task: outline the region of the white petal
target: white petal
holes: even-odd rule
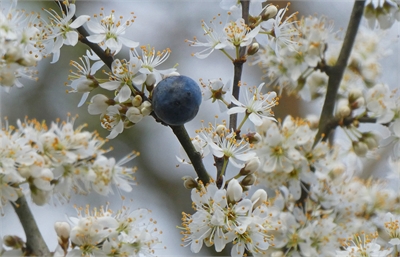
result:
[[[139,46],[139,42],[132,41],[132,40],[121,37],[118,37],[119,42],[126,46],[126,47],[133,48],[137,48],[135,47]]]
[[[254,125],[257,126],[261,126],[263,123],[262,119],[257,115],[255,113],[251,113],[249,116],[250,121],[253,122]]]
[[[94,35],[88,36],[87,39],[89,42],[95,43],[98,43],[103,42],[105,38],[106,38],[104,34],[96,34]]]
[[[67,32],[65,36],[66,36],[66,39],[64,43],[67,45],[75,46],[77,44],[78,40],[78,33],[75,31],[71,31]]]
[[[107,82],[99,84],[99,86],[103,88],[112,91],[110,90],[115,90],[119,88],[121,84],[121,82],[117,81],[109,81],[111,82]]]
[[[227,112],[227,114],[231,115],[230,114],[240,113],[244,113],[246,110],[246,108],[242,107],[234,107],[230,108]],[[234,100],[234,98],[232,98],[232,103]]]
[[[98,23],[90,20],[90,21],[87,22],[87,26],[90,31],[97,34],[104,33],[105,33],[105,28]],[[102,37],[105,38],[105,37],[106,36]],[[103,40],[99,41],[100,42]]]
[[[88,21],[89,21],[90,17],[89,15],[82,15],[77,18],[69,25],[71,28],[75,28],[75,29],[80,27],[85,23]]]
[[[128,85],[125,84],[121,89],[118,95],[118,102],[122,103],[128,100],[131,95],[131,91]]]

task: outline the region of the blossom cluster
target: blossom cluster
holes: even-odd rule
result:
[[[400,195],[396,189],[390,186],[399,182],[399,134],[400,100],[396,90],[390,91],[389,86],[381,81],[381,71],[379,60],[389,53],[375,32],[362,27],[357,37],[340,85],[332,118],[344,133],[346,138],[329,141],[316,141],[319,119],[313,115],[304,119],[287,116],[282,120],[273,118],[273,110],[283,92],[299,96],[305,101],[320,100],[325,96],[331,69],[336,63],[343,42],[328,18],[311,16],[298,19],[291,15],[283,19],[287,7],[279,10],[268,4],[262,7],[259,1],[251,1],[249,23],[236,30],[229,30],[234,21],[218,22],[216,17],[210,24],[201,23],[208,42],[204,43],[196,38],[188,43],[192,46],[207,48],[193,55],[199,58],[205,58],[215,50],[220,50],[233,61],[253,55],[252,64],[258,64],[264,72],[267,83],[251,88],[241,81],[236,85],[217,79],[210,79],[208,83],[201,81],[203,89],[203,99],[218,103],[222,114],[236,114],[242,120],[238,127],[228,129],[226,123],[202,127],[191,141],[204,159],[209,153],[213,155],[217,169],[216,181],[204,186],[195,179],[184,177],[184,186],[192,189],[194,215],[184,214],[183,223],[184,245],[190,245],[192,252],[198,252],[204,244],[220,252],[228,243],[233,242],[231,256],[242,256],[250,253],[256,256],[397,256],[399,252],[398,245],[398,203]],[[237,220],[234,226],[229,223],[231,218],[220,219],[220,208],[227,214],[238,205],[250,205],[242,209],[252,218],[257,218],[245,194],[233,201],[232,188],[237,187],[237,192],[251,191],[254,186],[263,186],[274,192],[267,202],[265,213],[274,213],[262,219],[273,227],[258,224],[265,240],[258,249],[253,247],[253,232],[246,236],[248,244],[237,245],[243,232],[237,227],[249,229],[249,221]],[[356,176],[364,171],[363,161],[377,155],[378,147],[393,146],[389,160],[388,177],[380,180],[372,178],[363,179]],[[228,17],[235,17],[242,4],[236,1],[223,0],[220,6],[230,11]],[[383,135],[372,129],[361,128],[360,123],[376,123],[387,135]],[[247,55],[232,57],[228,50],[246,46]],[[232,95],[235,85],[245,94],[239,100]],[[239,134],[248,120],[254,126],[245,133]],[[279,91],[262,94],[265,85],[275,88]],[[243,44],[231,44],[232,39],[242,39]],[[248,37],[252,37],[252,43],[247,43]],[[239,217],[237,212],[230,217]]]
[[[124,191],[131,191],[134,180],[133,174],[137,169],[122,166],[136,157],[138,153],[134,152],[117,162],[114,158],[109,158],[104,155],[110,150],[101,149],[106,141],[98,136],[95,132],[84,131],[85,124],[74,129],[74,117],[64,122],[52,122],[49,128],[46,123],[33,120],[17,121],[17,127],[9,125],[7,119],[0,133],[0,142],[1,146],[0,159],[1,168],[0,173],[0,209],[2,210],[9,201],[14,202],[24,194],[29,193],[35,203],[39,205],[43,205],[49,202],[52,196],[58,196],[60,200],[69,200],[72,191],[83,195],[92,190],[105,196],[113,192],[113,185]]]
[[[150,210],[142,209],[131,211],[127,208],[115,213],[110,209],[102,207],[90,209],[89,204],[84,208],[76,208],[78,213],[78,217],[69,217],[69,222],[56,222],[54,226],[58,240],[58,244],[52,256],[58,257],[65,256],[69,257],[76,256],[154,256],[155,249],[162,242],[156,237],[163,233],[155,227],[156,221],[149,217]],[[24,242],[19,237],[13,236],[5,236],[0,242],[0,252],[1,256],[22,256],[25,248]],[[12,248],[12,250],[3,249],[3,242],[6,247]]]
[[[242,257],[247,250],[251,252],[256,256],[265,256],[265,251],[274,241],[273,231],[281,229],[277,216],[278,212],[269,207],[267,200],[267,193],[261,189],[255,192],[250,199],[244,197],[242,188],[240,184],[235,178],[229,181],[226,189],[217,187],[216,183],[211,183],[205,186],[201,183],[197,184],[197,187],[192,189],[192,194],[193,208],[197,211],[192,215],[183,213],[182,224],[182,232],[184,245],[190,245],[192,252],[198,253],[202,247],[203,243],[209,246],[214,246],[216,251],[219,252],[223,250],[227,244],[232,243],[231,256]]]

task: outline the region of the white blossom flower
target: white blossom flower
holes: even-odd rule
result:
[[[124,37],[126,30],[134,23],[134,17],[132,12],[130,18],[123,22],[123,18],[121,15],[118,20],[113,10],[110,15],[106,16],[102,13],[99,15],[95,15],[96,21],[92,19],[89,21],[87,23],[88,28],[93,34],[87,37],[87,40],[93,43],[101,44],[110,50],[114,55],[118,53],[121,49],[123,45],[129,48],[135,48],[140,44],[125,37]]]
[[[270,92],[265,95],[263,95],[261,91],[265,83],[261,83],[257,88],[252,88],[248,90],[250,91],[245,90],[245,105],[233,97],[232,98],[232,102],[238,107],[233,107],[227,111],[228,114],[241,113],[245,113],[245,114],[255,126],[261,126],[263,118],[270,119],[275,121],[275,118],[271,117],[273,114],[271,108],[275,106],[277,102],[276,93],[274,92]]]
[[[233,82],[229,81],[224,84],[221,79],[210,79],[208,85],[206,84],[202,81],[200,81],[203,88],[202,95],[203,93],[203,100],[206,101],[210,99],[212,99],[213,104],[216,100],[217,101],[221,112],[224,112],[228,107],[231,102],[231,91],[232,83]]]
[[[129,62],[125,60],[120,61],[119,59],[114,60],[112,64],[112,74],[110,74],[110,81],[102,83],[98,86],[111,91],[116,90],[117,92],[115,99],[118,103],[123,103],[131,98],[132,92],[132,86],[140,86],[144,83],[146,79],[146,75],[138,72],[141,68],[141,61],[136,57],[131,54]]]
[[[394,110],[395,104],[393,100],[390,96],[390,91],[389,87],[385,84],[380,83],[371,88],[367,91],[365,99],[367,104],[366,103],[367,110],[371,112],[371,117],[376,117],[378,123],[385,123],[389,122],[393,119],[394,115]]]
[[[112,139],[116,137],[118,134],[122,133],[124,128],[124,124],[119,110],[121,106],[117,105],[111,105],[113,106],[108,106],[105,112],[105,113],[102,114],[100,118],[102,127],[112,132],[107,136],[108,139]]]
[[[103,61],[98,61],[91,65],[90,62],[90,58],[85,55],[80,60],[82,63],[82,65],[75,61],[71,61],[70,65],[74,66],[78,70],[77,72],[71,71],[71,75],[67,78],[72,81],[69,86],[73,89],[67,92],[75,92],[79,92],[83,94],[79,103],[78,102],[78,107],[82,106],[85,102],[91,91],[98,86],[98,82],[93,75],[104,65]]]
[[[222,26],[221,25],[220,21],[217,20],[217,17],[214,17],[212,21],[210,21],[210,26],[203,20],[201,26],[206,36],[207,42],[200,42],[195,36],[193,40],[194,41],[186,40],[190,46],[201,47],[207,47],[201,51],[194,54],[197,58],[203,59],[209,56],[215,49],[220,50],[232,48],[232,46],[228,43],[226,34],[225,34]]]
[[[339,257],[360,257],[364,256],[373,257],[387,257],[391,256],[392,249],[382,249],[381,251],[381,245],[377,244],[375,239],[371,240],[364,234],[363,239],[359,236],[355,236],[355,240],[351,240],[351,245],[348,245],[345,250],[340,251],[336,251],[336,256]]]
[[[240,168],[244,168],[244,163],[240,162],[245,162],[249,160],[256,155],[251,150],[249,142],[245,138],[237,139],[236,137],[236,133],[230,131],[223,125],[221,125],[216,127],[212,126],[208,128],[203,128],[203,132],[202,136],[207,142],[214,156],[220,158],[224,157],[236,167]]]
[[[176,71],[176,68],[172,68],[161,70],[155,68],[165,62],[168,58],[171,52],[172,51],[168,48],[162,51],[158,51],[156,52],[154,47],[146,46],[141,46],[142,53],[140,56],[135,49],[131,51],[132,56],[137,57],[141,62],[141,67],[139,70],[139,72],[148,76],[151,74],[155,80],[154,85],[161,81],[162,77],[170,74]]]
[[[89,20],[90,16],[86,15],[82,15],[76,18],[72,21],[73,16],[75,15],[76,9],[75,4],[68,4],[66,14],[63,10],[61,4],[60,7],[62,14],[62,18],[54,9],[45,10],[50,16],[50,23],[48,24],[48,28],[50,31],[48,39],[54,40],[54,45],[51,51],[53,54],[53,58],[52,63],[58,62],[60,54],[60,50],[63,45],[68,45],[75,46],[78,41],[78,33],[75,29],[79,28]]]
[[[260,29],[260,26],[256,26],[256,27],[252,29],[247,25],[245,23],[243,18],[239,18],[234,22],[232,21],[227,24],[224,28],[224,33],[225,31],[227,41],[231,44],[231,48],[247,46],[252,43],[253,40],[257,35]]]

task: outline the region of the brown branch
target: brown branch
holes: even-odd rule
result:
[[[333,128],[328,124],[332,124],[333,114],[335,106],[337,92],[345,70],[357,33],[359,26],[363,13],[365,2],[365,0],[355,0],[353,8],[348,26],[341,50],[337,61],[335,65],[329,68],[328,76],[329,76],[327,91],[323,107],[321,114],[319,125],[319,129],[314,141],[314,147],[321,139],[326,141],[328,137]]]

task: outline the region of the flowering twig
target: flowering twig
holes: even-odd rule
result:
[[[15,203],[11,203],[20,221],[25,232],[26,238],[26,256],[52,256],[41,234],[31,211],[24,195],[21,195]]]
[[[354,4],[350,19],[346,33],[340,53],[336,64],[326,71],[329,78],[326,96],[320,118],[319,129],[314,141],[314,147],[321,139],[326,140],[330,132],[333,128],[328,125],[332,123],[329,121],[333,119],[333,114],[335,105],[335,101],[338,89],[352,49],[359,26],[363,13],[365,2],[365,0],[360,1],[356,0]]]

